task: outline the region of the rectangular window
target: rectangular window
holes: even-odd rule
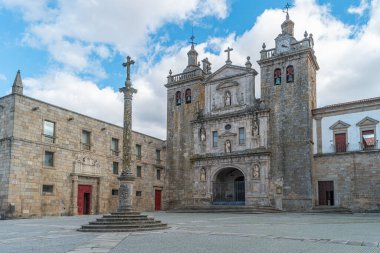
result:
[[[136,144],[136,155],[138,160],[141,160],[142,155],[141,154],[141,145],[140,144]]]
[[[43,130],[44,141],[50,143],[54,143],[55,139],[55,124],[54,122],[46,121],[45,119],[44,123]]]
[[[335,135],[335,149],[337,153],[340,152],[346,152],[347,148],[346,135],[346,133],[338,133],[336,134]]]
[[[156,176],[157,180],[161,180],[161,171],[162,170],[158,169],[156,171]]]
[[[136,172],[136,176],[138,177],[142,177],[142,167],[141,166],[137,166]]]
[[[245,128],[239,128],[239,144],[245,144]]]
[[[112,138],[111,145],[111,151],[112,155],[117,156],[119,155],[119,140],[115,138]]]
[[[217,147],[218,145],[218,132],[217,131],[213,131],[212,133],[213,137],[213,147]]]
[[[113,162],[112,168],[113,170],[113,174],[118,175],[119,173],[118,174],[119,167],[119,163],[117,162]]]
[[[43,185],[42,189],[43,193],[53,193],[53,185]]]
[[[112,189],[112,196],[117,196],[118,194],[118,189]]]
[[[90,150],[91,148],[91,132],[84,130],[82,130],[81,141],[81,145],[83,150]]]
[[[156,151],[156,159],[157,161],[161,161],[160,151],[158,148]]]
[[[362,131],[362,137],[363,149],[370,149],[374,147],[375,147],[375,135],[374,130],[364,130],[366,131]]]
[[[44,166],[51,167],[55,166],[54,165],[54,153],[49,151],[45,151],[44,160]]]
[[[142,195],[142,191],[136,191],[136,196],[141,197]]]

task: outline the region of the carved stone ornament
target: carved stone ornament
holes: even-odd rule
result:
[[[258,119],[255,117],[252,123],[252,135],[254,136],[258,136],[259,134],[259,132]]]
[[[259,179],[260,177],[260,168],[258,164],[255,164],[253,167],[252,171],[252,175],[253,179]]]
[[[74,173],[89,174],[99,174],[101,173],[100,166],[99,162],[95,159],[91,157],[87,156],[77,155],[76,159],[74,163]]]
[[[230,140],[227,140],[225,143],[225,152],[227,153],[231,153],[231,144]]]
[[[206,132],[203,126],[202,128],[201,126],[200,131],[200,138],[201,142],[204,142],[206,139]]]
[[[202,182],[206,181],[206,172],[205,168],[201,168],[200,173],[200,181]]]

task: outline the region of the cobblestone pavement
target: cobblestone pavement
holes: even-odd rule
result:
[[[355,252],[375,252],[380,253],[380,214],[356,214],[352,215],[336,214],[303,214],[293,213],[271,214],[185,214],[157,212],[149,214],[169,224],[171,228],[166,230],[140,233],[89,233],[77,232],[76,229],[99,216],[67,217],[51,217],[42,219],[12,220],[0,221],[0,253],[7,252],[68,252],[72,253],[87,252],[108,252],[112,253],[125,252],[152,252],[156,253],[171,252],[179,253],[184,252],[211,252],[225,253],[242,252],[268,253],[277,252],[281,253],[316,252],[346,253]]]

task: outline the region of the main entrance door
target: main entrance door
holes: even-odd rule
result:
[[[156,211],[160,211],[161,209],[161,190],[155,190],[155,209]]]
[[[334,205],[334,186],[333,181],[318,181],[318,187],[319,201],[319,205]]]
[[[245,205],[245,181],[243,173],[239,170],[234,168],[225,168],[220,171],[216,176],[215,180],[213,183],[213,205]]]
[[[77,200],[78,212],[79,215],[88,214],[86,215],[90,214],[91,210],[91,194],[92,186],[90,185],[78,185],[78,196]]]

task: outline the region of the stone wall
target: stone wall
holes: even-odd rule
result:
[[[372,151],[363,151],[337,154],[315,155],[315,166],[313,174],[314,205],[319,205],[318,200],[318,181],[333,181],[334,185],[334,193],[335,205],[341,207],[349,208],[355,211],[380,211],[380,150],[374,150]]]
[[[8,196],[8,202],[15,204],[16,210],[15,216],[68,215],[77,213],[77,193],[78,185],[92,185],[91,208],[91,213],[106,213],[117,209],[118,198],[112,194],[112,189],[118,190],[118,174],[113,174],[113,162],[119,163],[119,175],[122,169],[122,128],[102,121],[98,120],[24,96],[14,95],[16,103],[14,129],[12,148],[12,163]],[[133,142],[144,140],[142,144],[147,149],[143,155],[146,168],[156,164],[155,149],[161,147],[163,160],[165,156],[164,141],[138,133],[133,132]],[[45,142],[43,134],[43,120],[54,122],[56,131],[54,143]],[[138,210],[153,210],[152,204],[154,200],[151,194],[143,194],[139,201],[134,200]],[[83,150],[80,142],[82,130],[91,131],[91,150]],[[44,165],[44,157],[45,151],[54,152],[54,163],[52,167]],[[143,185],[148,185],[153,181],[152,174],[136,181],[136,186]],[[119,153],[111,152],[111,138],[119,139]],[[43,185],[53,185],[53,193],[48,193],[42,191]],[[160,166],[165,169],[164,159]],[[147,143],[154,143],[150,147]]]

